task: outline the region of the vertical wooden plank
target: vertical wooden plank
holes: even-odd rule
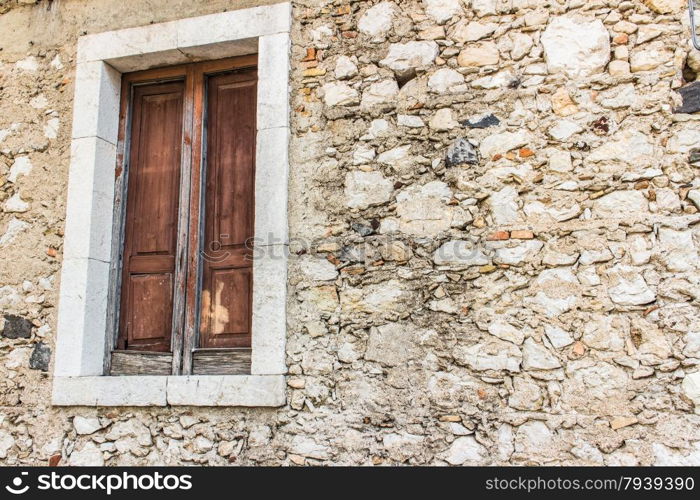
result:
[[[119,332],[119,317],[121,285],[122,256],[126,208],[125,209],[128,169],[127,160],[129,152],[129,117],[131,97],[131,86],[128,78],[123,78],[121,88],[118,137],[116,150],[117,160],[115,167],[115,189],[113,219],[112,242],[110,269],[110,288],[108,294],[107,325],[107,336],[105,344],[104,369],[103,373],[107,375],[111,373],[111,352],[115,349]]]
[[[185,323],[187,277],[188,273],[188,256],[191,251],[189,240],[189,235],[192,230],[190,222],[190,201],[192,186],[192,158],[194,114],[194,70],[193,65],[189,65],[186,70],[184,94],[185,100],[183,113],[184,117],[182,151],[182,162],[180,194],[180,210],[178,216],[178,228],[177,253],[175,275],[175,285],[172,336],[172,374],[177,375],[183,373],[183,354]]]
[[[185,295],[185,310],[181,373],[185,375],[192,374],[193,351],[197,344],[198,304],[200,253],[200,238],[201,190],[203,161],[204,107],[205,94],[204,81],[204,73],[201,65],[192,65],[188,74],[189,88],[192,104],[191,149],[191,170],[189,214],[188,252],[186,261],[187,271],[187,279]]]

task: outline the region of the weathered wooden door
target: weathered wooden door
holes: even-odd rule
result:
[[[175,263],[177,240],[183,112],[183,81],[136,86],[133,91],[131,144],[128,169],[128,188],[123,263],[119,349],[154,351],[169,351],[171,346]]]
[[[199,348],[228,347],[251,347],[252,261],[246,242],[253,237],[254,223],[254,192],[256,100],[257,76],[255,68],[209,77],[208,82],[204,239],[203,243],[201,313]]]

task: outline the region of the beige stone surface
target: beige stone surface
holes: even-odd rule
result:
[[[64,235],[71,134],[75,80],[92,77],[77,61],[77,36],[274,3],[270,0],[155,1],[65,0],[51,4],[6,2],[0,9],[0,370],[0,464],[47,465],[52,456],[63,465],[394,464],[439,465],[699,465],[700,417],[697,413],[700,311],[697,272],[700,183],[688,156],[699,140],[694,115],[673,115],[690,50],[681,0],[607,1],[592,10],[582,2],[423,2],[295,0],[291,50],[290,103],[289,237],[296,245],[286,286],[286,339],[284,355],[262,361],[288,373],[269,382],[274,408],[217,408],[202,406],[212,394],[224,405],[234,390],[252,403],[255,386],[181,379],[169,390],[180,406],[149,406],[167,403],[168,388],[126,382],[117,389],[141,398],[142,408],[51,406],[53,370],[58,361],[81,363],[81,353],[56,353],[57,299],[63,282],[59,266],[73,250]],[[447,149],[463,137],[480,153],[472,162],[445,164]],[[86,122],[99,124],[106,141],[114,137],[114,126],[86,113]],[[107,406],[120,395],[98,387],[86,387]],[[42,349],[51,349],[47,372],[35,360]],[[273,124],[280,101],[268,101],[268,117]],[[76,260],[75,273],[90,273],[90,265]],[[510,238],[521,230],[533,233],[529,240]],[[283,270],[269,266],[270,283]],[[308,48],[316,48],[316,58],[305,62]],[[269,294],[284,297],[285,291],[270,286]],[[262,294],[257,315],[267,314]],[[509,239],[489,240],[496,231]]]

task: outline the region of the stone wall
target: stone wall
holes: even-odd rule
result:
[[[681,103],[677,90],[695,79],[700,55],[690,49],[685,0],[406,0],[399,1],[299,0],[294,1],[290,215],[292,243],[288,310],[288,405],[281,409],[123,408],[51,408],[49,400],[65,206],[76,37],[83,34],[274,2],[237,1],[109,2],[102,0],[5,0],[0,3],[0,332],[0,462],[4,464],[561,464],[700,464],[700,330],[699,227],[700,187],[693,149],[700,145],[700,123],[695,115],[673,113]]]

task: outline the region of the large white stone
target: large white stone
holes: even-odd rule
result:
[[[459,126],[459,123],[453,118],[452,114],[452,110],[449,108],[442,108],[435,112],[429,123],[430,128],[437,131],[445,131],[453,129]]]
[[[549,160],[549,168],[554,171],[564,173],[573,170],[573,165],[570,152],[554,149],[550,151],[548,156]]]
[[[93,376],[67,377],[59,376],[54,378],[52,402],[55,406],[166,406],[166,377],[155,377],[137,376],[123,377]]]
[[[428,80],[428,88],[432,91],[441,94],[451,92],[457,92],[465,90],[465,80],[464,76],[455,70],[450,68],[441,68],[431,75]]]
[[[398,84],[394,79],[375,82],[362,92],[361,108],[364,110],[370,109],[376,106],[381,106],[394,103],[399,91]]]
[[[413,128],[421,128],[425,126],[424,122],[419,116],[415,115],[397,115],[397,125],[402,126]]]
[[[670,228],[662,227],[658,232],[661,254],[661,259],[669,271],[678,272],[690,271],[695,269],[699,263],[697,250],[694,243],[692,231],[690,230],[678,231]]]
[[[561,222],[573,219],[579,216],[583,210],[579,203],[574,203],[570,206],[559,204],[554,205],[550,204],[546,205],[539,201],[533,201],[525,204],[523,210],[529,219],[548,221],[552,220]]]
[[[608,108],[617,109],[633,106],[638,100],[638,98],[634,84],[630,84],[620,85],[602,93],[598,101],[601,105]]]
[[[487,450],[480,444],[476,440],[473,436],[464,436],[455,439],[445,454],[445,460],[452,465],[462,465],[466,463],[473,465],[479,464],[487,455]]]
[[[564,16],[559,16],[552,19],[541,37],[541,42],[544,48],[547,65],[550,73],[558,73],[563,72],[572,78],[585,77],[602,72],[610,59],[610,38],[607,30],[600,20],[585,22]]]
[[[328,281],[333,280],[338,276],[338,272],[335,266],[325,258],[308,255],[303,255],[298,260],[297,265],[302,274],[309,280],[318,281]]]
[[[522,359],[522,354],[519,348],[512,343],[494,339],[467,347],[460,346],[454,349],[454,356],[456,361],[460,364],[468,366],[473,369],[478,371],[495,370],[507,370],[511,372],[520,372],[520,366]]]
[[[392,166],[393,168],[397,168],[401,164],[407,161],[410,157],[411,145],[403,145],[385,151],[377,156],[377,162],[383,164]]]
[[[439,49],[437,43],[433,41],[410,41],[406,43],[394,43],[389,46],[389,51],[386,57],[380,61],[380,65],[388,68],[400,75],[404,75],[414,70],[421,69],[425,69],[432,64],[439,53]]]
[[[540,252],[544,245],[543,241],[535,240],[527,240],[513,247],[505,247],[496,249],[494,260],[494,262],[501,264],[515,265],[519,265],[531,260]]]
[[[493,335],[499,338],[513,343],[519,345],[523,343],[525,334],[522,328],[518,328],[510,324],[503,321],[497,321],[488,325],[488,332]]]
[[[560,141],[564,141],[568,139],[573,135],[580,132],[584,129],[574,121],[563,119],[558,121],[555,125],[548,130],[549,135],[554,139]]]
[[[520,130],[516,132],[504,132],[488,136],[480,142],[480,152],[482,157],[489,159],[498,154],[504,154],[516,148],[522,147],[529,143],[532,139],[531,135],[525,130]]]
[[[44,94],[39,94],[31,99],[30,98],[29,105],[32,107],[36,109],[42,109],[47,107],[48,105],[48,101],[45,96]]]
[[[359,92],[345,83],[339,82],[333,82],[322,85],[324,103],[328,106],[349,106],[358,104],[359,100]]]
[[[92,434],[96,432],[102,428],[99,419],[95,417],[89,417],[75,416],[73,420],[73,425],[75,429],[77,434],[82,435],[87,435]]]
[[[451,240],[442,245],[434,254],[433,259],[436,265],[465,266],[479,266],[489,264],[489,259],[482,250],[471,243],[467,241],[459,240]]]
[[[289,449],[291,453],[302,456],[319,460],[324,460],[330,458],[330,450],[327,444],[319,443],[310,436],[299,435],[295,435],[292,439]]]
[[[367,10],[361,17],[358,22],[358,28],[360,32],[371,37],[373,41],[382,41],[385,37],[387,33],[391,30],[393,21],[396,11],[396,7],[393,2],[382,2]]]
[[[291,43],[289,33],[287,31],[259,37],[258,42],[258,71],[257,124],[258,130],[289,126],[290,106],[290,91],[289,78],[280,78],[279,75],[287,75],[290,71],[290,61]],[[277,4],[280,8],[280,15],[291,15],[291,5],[287,4]],[[269,16],[271,26],[279,21],[271,10],[267,12],[261,11],[262,17]],[[229,33],[232,29],[230,24],[225,33]],[[264,145],[258,143],[258,147]]]
[[[700,190],[695,189],[688,191],[687,199],[691,201],[695,206],[696,208],[700,210]]]
[[[607,141],[601,146],[593,150],[585,159],[587,162],[609,162],[613,161],[631,164],[640,167],[651,166],[654,162],[655,147],[649,142],[648,135],[636,130],[629,129],[622,132],[617,133],[611,141]]]
[[[600,218],[623,218],[628,217],[632,214],[643,214],[648,211],[648,201],[640,191],[634,190],[627,190],[625,191],[615,191],[604,196],[594,201],[593,208],[593,214]]]
[[[469,45],[461,51],[457,60],[460,67],[474,67],[489,66],[498,64],[500,57],[498,47],[494,42],[488,41]]]
[[[692,149],[697,147],[700,142],[700,130],[695,128],[685,127],[676,131],[674,135],[669,138],[666,149],[669,153],[683,154],[687,153]]]
[[[450,33],[449,37],[459,43],[465,43],[479,40],[492,34],[497,29],[498,25],[494,23],[482,23],[474,21],[469,22],[462,18],[454,27]]]
[[[648,263],[651,257],[651,251],[649,243],[645,236],[637,234],[628,237],[628,253],[630,256],[632,264],[637,265],[643,265]]]
[[[334,72],[336,78],[341,79],[346,79],[354,77],[358,74],[358,69],[354,61],[349,57],[342,55],[341,54],[336,61]]]
[[[590,249],[582,251],[579,260],[579,264],[586,266],[595,263],[606,262],[613,259],[613,256],[609,249],[605,247],[595,249]]]
[[[360,139],[365,140],[369,140],[388,136],[391,132],[391,125],[387,120],[383,119],[376,119],[371,122],[366,134]]]
[[[651,446],[655,460],[653,466],[671,467],[669,466],[684,467],[697,467],[700,462],[700,442],[696,441],[691,449],[690,453],[685,453],[685,450],[679,450],[665,445],[661,443],[653,443]],[[699,411],[696,408],[696,413]]]
[[[519,60],[526,56],[530,51],[533,47],[534,43],[531,37],[526,34],[522,33],[514,33],[510,36],[514,47],[511,50],[511,57],[515,60]]]
[[[570,333],[555,325],[548,324],[544,326],[545,334],[553,346],[558,349],[565,347],[573,343],[574,340]]]
[[[15,183],[20,176],[25,176],[30,174],[33,167],[29,158],[27,157],[16,157],[10,169],[10,172],[7,179],[10,182]]]
[[[142,447],[147,447],[153,444],[153,440],[149,428],[137,419],[133,418],[128,420],[115,422],[104,437],[110,441],[116,441],[119,448],[120,441],[131,448]]]
[[[529,338],[525,340],[522,350],[522,365],[524,369],[547,370],[555,369],[561,367],[560,361],[542,345],[537,343],[534,339]]]
[[[668,45],[663,42],[653,42],[633,51],[630,55],[630,68],[632,73],[644,71],[651,71],[673,60],[673,51],[668,49]]]
[[[60,125],[60,121],[59,118],[51,118],[47,120],[47,121],[44,127],[44,134],[46,138],[53,139],[57,137]]]
[[[345,181],[345,192],[346,202],[349,207],[363,209],[373,205],[381,204],[386,202],[390,199],[393,192],[393,183],[379,172],[374,172],[355,171],[347,173]]]
[[[471,86],[474,88],[485,89],[491,89],[502,88],[510,84],[514,81],[515,77],[511,70],[506,69],[496,73],[479,78],[471,82]]]
[[[514,378],[513,382],[514,390],[510,397],[508,399],[508,404],[509,406],[518,410],[530,410],[532,411],[540,409],[542,402],[542,395],[539,387],[535,382],[521,378]]]
[[[494,224],[499,225],[505,225],[513,223],[519,220],[518,192],[513,186],[506,186],[491,195],[488,200]]]
[[[361,144],[357,148],[353,153],[353,165],[361,165],[369,163],[376,157],[376,149]]]
[[[7,458],[8,453],[11,448],[15,445],[15,439],[10,433],[0,429],[0,459],[4,459]]]
[[[552,448],[553,434],[544,422],[536,420],[534,421],[529,421],[518,427],[515,438],[515,451],[529,455],[535,453],[550,456],[552,452]]]
[[[195,17],[188,17],[172,22],[158,23],[115,31],[108,31],[80,37],[78,44],[78,63],[91,61],[104,60],[121,72],[142,70],[156,65],[183,63],[195,57],[227,57],[255,52],[255,37],[277,36],[282,33],[289,33],[291,21],[291,3],[284,2],[276,4],[243,9],[238,9]],[[280,57],[288,57],[283,52]]]
[[[454,16],[463,12],[461,7],[460,0],[422,0],[426,13],[439,24],[442,24],[449,20]]]
[[[71,454],[68,461],[69,465],[74,466],[97,466],[99,467],[104,466],[104,459],[102,453],[96,445],[91,441],[86,442],[82,448],[74,450]]]
[[[534,297],[526,299],[526,302],[535,305],[537,309],[542,311],[547,317],[554,318],[573,308],[577,302],[577,298],[575,295],[571,295],[564,297],[552,297],[543,291],[539,291]]]
[[[4,211],[10,213],[20,213],[27,212],[30,207],[29,203],[23,200],[19,192],[17,192],[11,197],[6,201],[3,207]]]
[[[599,350],[603,350],[618,351],[623,349],[625,345],[625,339],[629,337],[630,327],[629,319],[623,316],[602,316],[594,315],[583,325],[583,334],[581,339],[588,347]]]
[[[614,303],[627,306],[648,304],[656,299],[656,295],[653,290],[649,287],[640,272],[633,267],[621,265],[617,265],[608,272],[611,281],[611,285],[608,289],[608,293],[611,299]]]

